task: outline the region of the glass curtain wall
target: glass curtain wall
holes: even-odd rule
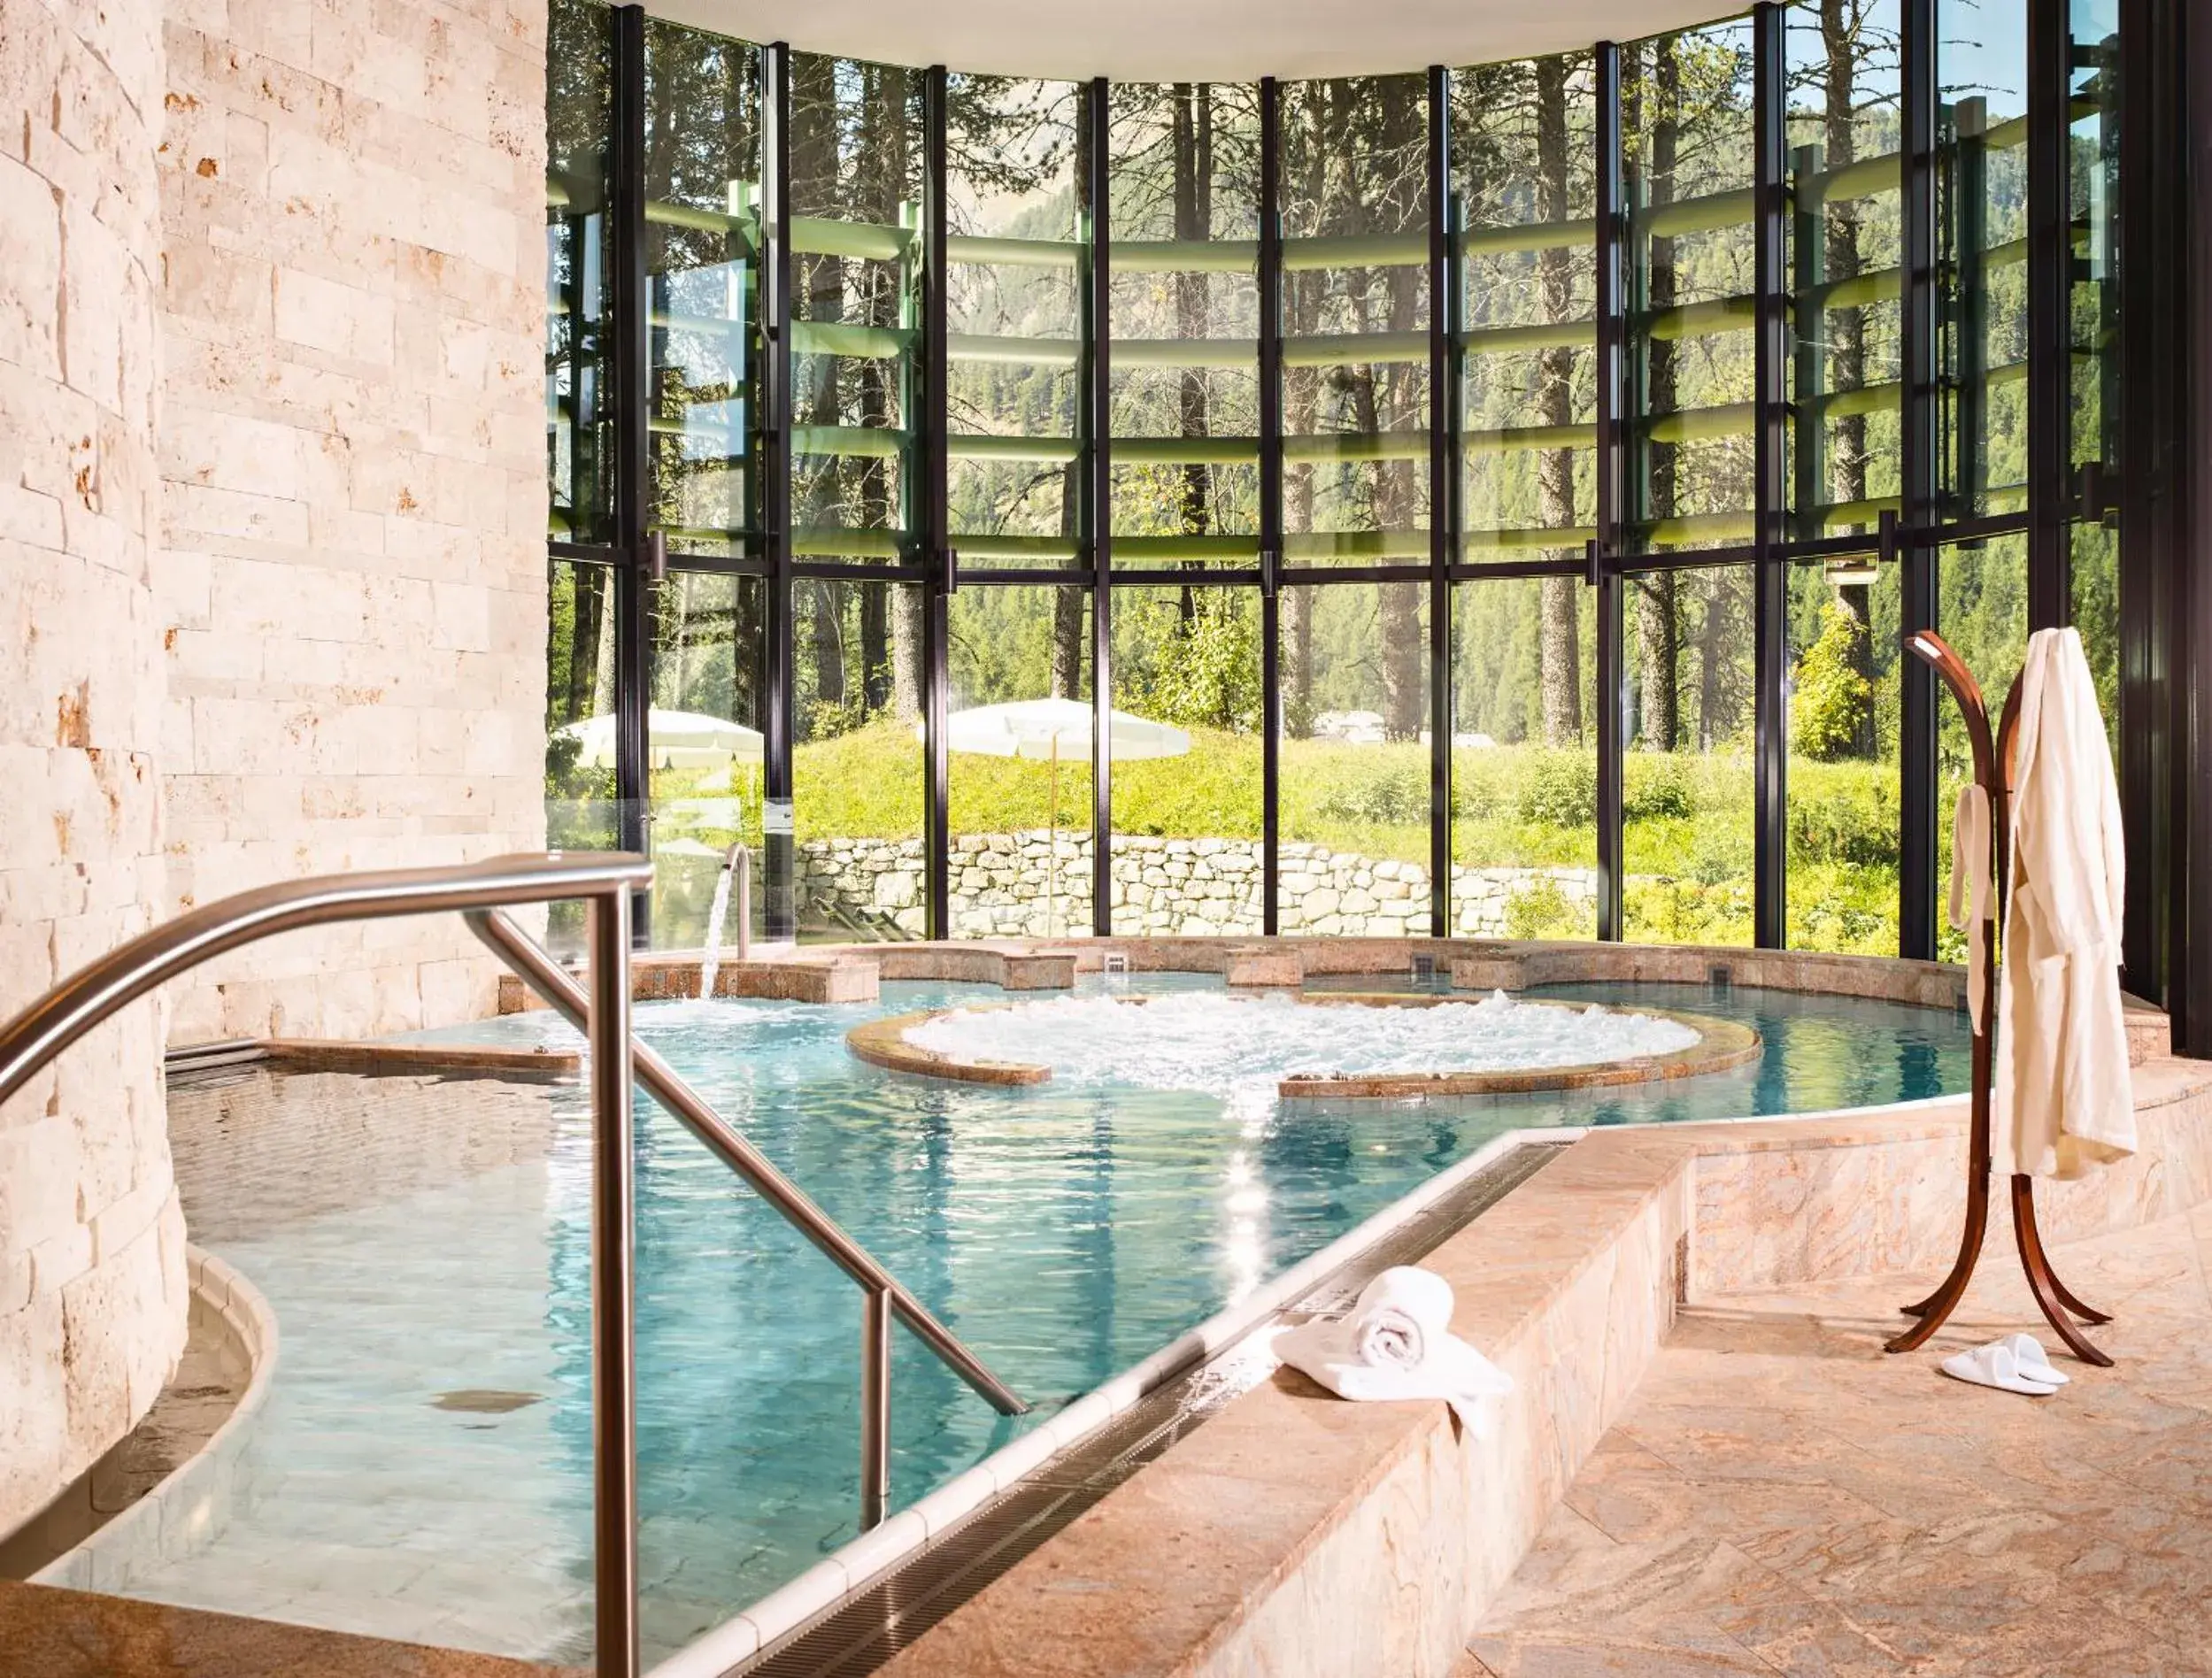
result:
[[[1903,144],[1902,26],[1897,0],[1797,7],[1787,20],[1787,176],[1790,189],[1789,529],[1805,543],[1877,531],[1882,515],[1901,512]],[[1892,954],[1899,947],[1901,579],[1898,562],[1875,550],[1790,567],[1788,587],[1787,928],[1792,948]]]
[[[1259,483],[1258,339],[1259,105],[1251,85],[1118,85],[1113,92],[1109,176],[1112,458],[1111,553],[1117,566],[1250,566],[1257,562]]]
[[[549,18],[547,104],[545,409],[548,484],[548,583],[545,793],[548,843],[564,849],[611,849],[620,844],[614,762],[617,589],[628,584],[613,563],[613,423],[609,227],[613,83],[613,42],[603,11],[571,1],[552,5]],[[552,905],[548,935],[556,945],[571,948],[582,940],[582,905]]]
[[[920,938],[928,935],[927,859],[924,836],[926,763],[921,729],[921,666],[902,662],[909,641],[918,646],[924,612],[922,584],[829,572],[794,579],[793,793],[795,807],[795,921],[800,941],[866,941]]]
[[[703,944],[717,880],[736,843],[760,856],[763,843],[762,589],[759,579],[731,568],[759,564],[759,370],[761,265],[760,53],[748,44],[647,19],[644,29],[644,250],[648,319],[647,529],[668,556],[666,578],[645,589],[648,620],[646,742],[647,837],[656,870],[648,923],[656,943],[680,948]]]
[[[734,844],[743,843],[752,858],[756,886],[762,855],[764,579],[674,566],[655,592],[648,744],[652,790],[653,935],[664,947],[691,948],[704,944],[719,876]],[[765,935],[766,895],[756,889],[750,896],[753,936]]]
[[[1074,566],[1081,557],[1079,389],[1083,349],[1077,189],[1084,131],[1081,90],[1073,84],[954,74],[947,89],[947,206],[948,505],[952,544],[963,566]]]
[[[1595,75],[1591,54],[1573,54],[1464,70],[1452,81],[1452,232],[1457,256],[1461,528],[1456,549],[1462,565],[1535,564],[1544,574],[1499,577],[1456,588],[1452,621],[1452,930],[1463,935],[1594,936],[1596,883],[1595,597],[1587,585],[1583,548],[1595,535]]]
[[[1788,758],[1787,919],[1791,948],[1846,953],[1895,954],[1899,947],[1900,781],[1900,756],[1902,581],[1898,565],[1858,561],[1792,564],[1788,578]]]
[[[1443,72],[1277,84],[1072,85],[783,54],[578,0],[554,0],[547,89],[548,819],[566,843],[631,843],[619,789],[647,797],[663,875],[652,938],[689,944],[728,843],[791,845],[785,881],[800,937],[891,938],[1014,932],[1425,933],[1444,862],[1447,927],[1464,934],[1630,938],[1892,951],[1935,901],[1900,831],[1941,829],[1962,762],[1947,699],[1937,706],[1934,762],[1911,736],[1897,636],[1914,598],[2000,695],[2036,614],[2079,623],[2108,698],[2117,686],[2116,209],[2117,8],[2108,1],[1937,0],[1933,39],[1908,42],[1904,0],[1811,0],[1610,49]],[[2055,204],[2072,252],[2052,319],[2031,318],[2032,212]],[[1091,754],[1102,688],[1113,711],[1174,730],[1112,766],[1102,813]],[[2063,440],[2031,457],[2031,364],[2064,367]],[[1006,704],[1031,712],[1039,747],[983,750],[961,713]],[[1935,235],[1931,287],[1904,285],[1906,234],[1922,208]],[[793,828],[767,825],[777,741],[788,741]],[[2069,96],[2030,106],[2029,65],[2063,59]],[[1925,406],[1933,481],[1912,489],[1906,443]],[[1932,343],[1933,394],[1907,405],[1907,355]],[[1619,249],[1622,304],[1600,318],[1603,253]],[[2069,35],[2031,54],[2030,18]],[[784,322],[763,317],[788,258]]]
[[[2120,663],[2117,509],[2108,498],[2108,486],[2124,467],[2119,446],[2118,237],[2120,95],[2118,86],[2119,29],[2117,0],[2071,0],[2069,19],[2069,95],[2066,188],[2074,262],[2068,288],[2069,381],[2068,466],[2086,500],[2071,528],[2069,603],[2072,620],[2080,629],[2116,751],[2118,746]]]
[[[1945,442],[1941,479],[1948,516],[1961,520],[2024,509],[2027,498],[2029,122],[2027,113],[2028,0],[1937,0],[1937,31],[1941,98],[1938,223],[1946,283],[1941,329]]]
[[[1428,81],[1419,75],[1291,82],[1281,93],[1283,561],[1291,568],[1354,565],[1417,566],[1430,558],[1431,399],[1430,202]],[[1282,592],[1278,659],[1281,681],[1279,929],[1334,935],[1424,935],[1430,930],[1428,582],[1417,573],[1402,580],[1314,581]]]
[[[2014,535],[1946,546],[1940,558],[1941,592],[1938,612],[1941,633],[1974,673],[1994,716],[2023,663],[2030,627],[2026,536]],[[1946,698],[1938,713],[1938,879],[1947,879],[1953,850],[1949,817],[1959,793],[1972,777],[1971,745],[1956,705]],[[1941,946],[1950,959],[1963,959],[1965,936],[1945,927],[1940,934]]]
[[[1253,581],[1260,527],[1259,350],[1260,96],[1251,84],[1119,85],[1111,91],[1107,175],[1111,448],[1107,517],[1114,583],[1111,612],[1113,709],[1181,730],[1188,749],[1167,758],[1134,758],[1112,765],[1113,927],[1135,934],[1256,934],[1263,930],[1263,769],[1260,594]],[[1244,573],[1240,582],[1218,581],[1221,571]]]
[[[1285,650],[1298,644],[1299,666],[1293,679],[1286,657],[1285,738],[1281,755],[1279,930],[1335,935],[1428,936],[1430,924],[1430,762],[1424,711],[1428,689],[1428,586],[1421,581],[1298,584],[1283,591],[1282,610]]]
[[[794,555],[802,559],[896,563],[916,556],[917,386],[924,280],[920,229],[923,191],[921,75],[908,69],[804,53],[790,56],[790,185],[793,266],[791,500]],[[887,643],[863,669],[888,672],[892,658]],[[919,659],[919,636],[910,635],[909,662]],[[862,704],[857,714],[864,721],[882,706]]]
[[[608,224],[613,77],[611,34],[600,8],[574,0],[556,0],[549,15],[547,112],[545,385],[550,541],[604,546],[612,541],[613,408],[607,325],[611,302]]]
[[[1639,551],[1707,548],[1748,541],[1753,534],[1753,436],[1754,288],[1753,35],[1749,23],[1733,22],[1635,43],[1622,50],[1622,126],[1628,212],[1631,543]],[[1671,657],[1657,620],[1676,590],[1658,581],[1638,597],[1639,624],[1650,627],[1651,662],[1662,669]],[[1671,750],[1670,736],[1664,732],[1646,737],[1651,750]]]
[[[1091,647],[1087,590],[1074,586],[1024,587],[964,587],[949,602],[950,919],[953,935],[1061,937],[1089,931],[1092,923]]]
[[[1280,219],[1283,239],[1283,558],[1290,565],[1358,561],[1421,561],[1428,558],[1430,372],[1428,100],[1425,78],[1401,75],[1294,82],[1282,89]],[[1397,738],[1418,725],[1419,708],[1410,689],[1386,723]],[[1292,653],[1286,716],[1299,709],[1300,676]],[[1407,604],[1391,608],[1396,620],[1412,611]]]
[[[670,555],[728,558],[747,553],[747,538],[758,530],[755,390],[760,275],[759,52],[748,45],[649,19],[645,25],[645,260],[649,296],[651,527],[663,534]]]
[[[1114,874],[1112,927],[1125,935],[1255,935],[1263,929],[1264,780],[1261,742],[1260,599],[1253,587],[1206,586],[1195,581],[1182,585],[1116,585],[1112,601],[1112,705],[1117,712],[1174,723],[1191,742],[1188,753],[1114,762],[1111,782]]]
[[[790,199],[792,267],[790,506],[792,658],[793,912],[800,938],[913,937],[927,934],[923,755],[918,735],[928,675],[923,589],[866,573],[903,566],[920,574],[921,351],[928,280],[922,231],[925,196],[923,73],[864,61],[796,52],[790,55]]]
[[[1731,22],[1631,44],[1622,53],[1622,160],[1628,214],[1629,542],[1639,552],[1692,550],[1747,542],[1755,532],[1754,412],[1753,40],[1749,23]],[[1752,642],[1754,576],[1749,566],[1632,572],[1625,580],[1627,691],[1622,854],[1624,928],[1631,941],[1709,943],[1753,943],[1754,814]]]

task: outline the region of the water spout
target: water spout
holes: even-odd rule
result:
[[[736,956],[741,962],[748,956],[750,938],[750,851],[741,840],[729,845],[713,894],[701,963],[699,996],[703,998],[713,997],[719,970],[724,928],[731,902],[733,878],[736,886]]]

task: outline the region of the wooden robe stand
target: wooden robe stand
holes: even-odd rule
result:
[[[2008,809],[2017,733],[2019,686],[2016,679],[2003,708],[1995,738],[1979,685],[1956,652],[1931,631],[1909,631],[1904,636],[1906,650],[1932,667],[1961,704],[1971,746],[1975,780],[1988,796],[1994,880],[1990,902],[1995,921],[1982,942],[1985,1008],[1972,1040],[1969,1182],[1966,1219],[1958,1258],[1946,1280],[1926,1299],[1901,1309],[1918,1321],[1886,1343],[1888,1352],[1906,1352],[1919,1347],[1944,1324],[1962,1299],[1978,1261],[1988,1222],[1992,1172],[1992,1105],[2000,970],[1997,934],[2002,929],[2008,869]],[[2105,1324],[2111,1317],[2081,1303],[2054,1274],[2036,1224],[2032,1176],[2016,1173],[2011,1179],[2011,1207],[2021,1263],[2038,1304],[2056,1333],[2076,1356],[2094,1366],[2109,1366],[2113,1360],[2089,1340],[2076,1323]]]

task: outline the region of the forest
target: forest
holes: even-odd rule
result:
[[[948,519],[962,584],[950,604],[951,707],[1091,692],[1090,589],[990,580],[993,568],[1075,570],[1103,512],[1115,568],[1145,570],[1111,596],[1112,704],[1190,731],[1187,757],[1113,766],[1116,832],[1246,838],[1260,832],[1261,620],[1257,589],[1217,573],[1257,563],[1259,99],[1250,85],[1113,86],[1104,205],[1085,203],[1088,131],[1078,87],[954,74],[947,89]],[[1425,77],[1286,82],[1280,96],[1284,562],[1298,566],[1426,561],[1436,509],[1453,511],[1460,559],[1550,563],[1551,573],[1462,581],[1451,588],[1452,857],[1461,866],[1533,870],[1595,865],[1594,604],[1581,562],[1594,521],[1593,80],[1586,54],[1455,72],[1448,114],[1457,297],[1430,296]],[[653,219],[655,512],[674,568],[652,594],[653,705],[759,723],[765,583],[711,564],[753,554],[760,490],[736,440],[758,356],[759,55],[738,42],[651,23],[646,154]],[[919,73],[800,53],[791,56],[795,551],[810,561],[917,562],[924,136]],[[1738,20],[1635,44],[1623,53],[1635,411],[1629,475],[1638,551],[1697,550],[1747,542],[1752,529],[1752,41]],[[1790,10],[1792,534],[1867,532],[1898,494],[1900,215],[1897,0],[1810,0]],[[1739,564],[1632,573],[1627,611],[1627,936],[1747,943],[1752,928],[1752,573]],[[1790,568],[1789,936],[1798,947],[1893,952],[1897,935],[1899,580],[1869,558]],[[1429,584],[1321,580],[1284,588],[1279,603],[1283,837],[1425,865],[1429,855]],[[2023,91],[1962,45],[1946,84],[1946,513],[1964,519],[2018,507],[2026,468]],[[922,831],[922,596],[913,582],[849,573],[798,578],[793,597],[798,837],[912,836]],[[2022,539],[1946,548],[1939,559],[1939,627],[2000,690],[2026,638]],[[548,728],[611,709],[610,573],[565,558],[552,564]],[[1091,826],[1085,770],[956,755],[950,786],[954,834]],[[572,189],[549,224],[550,284],[575,294],[605,115],[585,52],[555,103],[553,152]],[[588,524],[597,450],[590,343],[557,327],[549,358],[557,527]],[[1103,511],[1085,505],[1082,386],[1087,240],[1108,227],[1113,495]],[[2076,531],[2076,612],[2108,694],[2116,684],[2112,541],[2093,525]],[[1588,935],[1588,919],[1534,875],[1514,908],[1522,935]],[[612,790],[553,734],[548,796],[565,821]],[[1427,345],[1437,307],[1454,331],[1456,387],[1434,401]],[[1430,427],[1443,406],[1461,445],[1455,483],[1430,481]],[[696,837],[759,829],[758,770],[727,787],[742,814]],[[2080,457],[2097,458],[2100,385],[2079,380]],[[654,796],[684,801],[701,788],[669,768]],[[1946,786],[1963,773],[1963,741],[1945,729]],[[2099,168],[2092,128],[2075,166]]]

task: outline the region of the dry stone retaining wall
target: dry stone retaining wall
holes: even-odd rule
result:
[[[1261,929],[1261,848],[1258,841],[1120,835],[1114,840],[1114,925],[1117,935],[1258,935]],[[955,936],[1046,936],[1087,930],[1092,880],[1090,836],[1037,831],[954,837],[951,865],[951,928]],[[1430,872],[1421,864],[1372,858],[1309,843],[1282,844],[1277,905],[1282,933],[1330,935],[1426,936],[1430,931]],[[800,846],[801,916],[926,936],[926,866],[921,840],[813,840]],[[1504,935],[1513,896],[1547,884],[1576,908],[1595,901],[1596,879],[1591,869],[1454,868],[1452,885],[1453,931],[1466,936]]]

